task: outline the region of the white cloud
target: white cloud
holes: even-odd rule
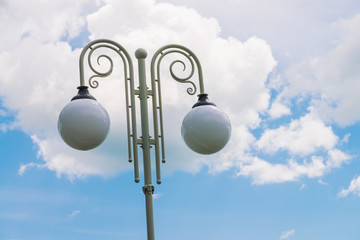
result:
[[[111,176],[131,168],[127,161],[123,87],[121,64],[117,58],[114,73],[108,79],[100,80],[100,88],[90,91],[109,112],[112,124],[108,138],[100,148],[89,152],[80,152],[71,149],[63,143],[57,132],[56,123],[59,112],[77,92],[75,88],[78,84],[78,59],[81,49],[73,49],[65,40],[73,39],[87,26],[91,38],[109,38],[123,45],[133,58],[136,48],[143,47],[148,51],[148,64],[153,53],[161,46],[172,43],[185,45],[194,51],[202,63],[206,90],[212,100],[229,115],[233,126],[232,138],[223,152],[207,158],[195,154],[187,149],[180,136],[181,121],[197,98],[186,95],[186,86],[180,86],[169,78],[167,66],[163,65],[162,90],[167,160],[166,168],[168,172],[179,170],[195,173],[205,166],[213,173],[234,169],[238,175],[251,177],[254,184],[262,184],[295,181],[302,177],[319,177],[349,161],[350,157],[338,148],[338,144],[346,143],[346,138],[342,141],[334,134],[320,103],[333,103],[334,99],[346,100],[337,102],[340,109],[342,102],[358,100],[350,89],[351,98],[346,98],[343,90],[337,94],[322,85],[335,86],[339,82],[333,78],[329,83],[321,80],[327,77],[322,72],[330,61],[318,58],[295,65],[286,73],[286,78],[278,77],[269,80],[268,76],[277,63],[267,42],[257,37],[248,36],[243,42],[233,37],[221,37],[221,27],[216,19],[202,16],[193,9],[149,0],[120,1],[106,0],[100,4],[96,1],[85,0],[77,2],[75,6],[67,1],[54,1],[33,13],[18,1],[13,1],[2,10],[0,26],[4,26],[4,38],[0,40],[0,92],[3,108],[16,113],[13,123],[0,126],[4,131],[15,126],[31,136],[38,149],[38,157],[43,163],[26,163],[19,168],[20,175],[32,167],[42,166],[53,171],[59,176],[66,176],[70,179],[82,178],[90,175]],[[291,113],[291,101],[300,95],[314,95],[309,113],[286,124],[265,130],[257,140],[251,130],[259,130],[267,114],[272,120]],[[283,151],[288,155],[285,160],[272,163],[264,157],[258,157],[258,150],[271,156]],[[328,59],[342,56],[344,61],[350,53],[339,46]],[[352,47],[358,45],[348,37],[338,44]],[[280,92],[276,100],[271,100],[271,88]],[[352,22],[343,22],[343,26],[358,26]],[[317,76],[318,81],[314,84],[309,76]],[[349,119],[357,113],[349,113]],[[350,34],[357,33],[355,27]]]
[[[319,150],[329,150],[333,148],[338,141],[338,137],[332,131],[331,127],[325,125],[316,115],[309,113],[299,119],[292,120],[289,125],[280,127],[276,129],[266,129],[256,144],[259,149],[267,153],[274,153],[283,150],[287,151],[291,154],[307,155],[312,154]]]
[[[100,88],[90,91],[108,111],[112,122],[111,132],[106,141],[100,148],[90,152],[81,152],[70,149],[61,140],[56,130],[56,125],[58,114],[76,92],[75,88],[78,84],[78,65],[79,49],[72,50],[68,43],[61,41],[64,36],[76,36],[86,24],[92,38],[108,38],[116,40],[126,48],[132,57],[136,48],[145,47],[150,55],[162,45],[172,43],[180,43],[191,48],[197,55],[202,63],[205,80],[205,88],[211,99],[230,116],[234,129],[234,139],[240,140],[232,145],[243,144],[243,149],[247,148],[252,138],[246,127],[255,128],[261,121],[260,113],[266,111],[269,105],[270,95],[266,83],[268,73],[273,69],[276,63],[272,55],[270,48],[264,40],[254,37],[242,42],[234,38],[223,38],[219,36],[221,30],[216,19],[203,17],[193,9],[148,0],[126,1],[113,1],[109,0],[85,18],[81,9],[86,1],[82,2],[73,10],[73,4],[57,3],[41,10],[52,15],[38,13],[35,18],[22,6],[18,6],[16,2],[9,6],[9,13],[19,14],[18,25],[23,27],[11,36],[18,41],[7,42],[7,51],[0,51],[0,82],[2,86],[0,93],[4,97],[2,103],[5,108],[17,113],[14,121],[20,129],[32,136],[34,142],[38,147],[39,158],[44,161],[44,166],[53,171],[59,176],[65,175],[71,179],[92,175],[111,176],[121,171],[130,169],[131,165],[127,163],[126,144],[124,129],[126,122],[124,118],[123,82],[115,79],[122,78],[121,68],[115,71],[112,77],[100,82]],[[213,157],[206,161],[188,150],[178,150],[179,143],[185,148],[180,135],[180,128],[182,119],[195,101],[197,97],[189,97],[181,86],[174,87],[175,81],[168,81],[166,73],[162,85],[162,92],[164,107],[166,142],[168,157],[167,169],[197,172],[206,164],[212,169],[223,170],[235,165],[236,160],[226,158],[232,155],[230,147],[228,153],[224,152],[223,162],[218,161],[218,157]],[[31,167],[36,166],[34,162],[19,167],[20,174]],[[56,4],[60,4],[59,11],[50,11]],[[4,17],[4,24],[11,21]],[[181,155],[183,160],[176,161]],[[248,133],[244,135],[235,134]]]
[[[73,218],[80,214],[82,212],[79,210],[75,210],[70,214],[68,215],[70,216],[68,217]]]
[[[37,164],[36,164],[32,162],[31,163],[25,164],[21,164],[21,165],[18,171],[18,173],[21,177],[25,172],[25,171],[29,169],[29,168],[33,168],[35,167],[40,169],[45,167],[45,165]]]
[[[114,154],[115,156],[106,153],[106,148],[102,146],[97,150],[84,152],[71,149],[66,145],[62,141],[59,137],[44,139],[38,139],[35,135],[31,139],[39,146],[38,154],[45,162],[45,166],[50,170],[54,171],[58,177],[65,175],[71,180],[82,178],[92,175],[98,175],[106,177],[112,176],[120,171],[127,170],[132,166],[126,161],[125,148],[119,146],[126,145],[124,140],[122,144],[120,139],[115,139],[120,142],[117,150]],[[119,161],[118,157],[122,157],[123,161]]]
[[[351,135],[352,134],[349,133],[345,134],[346,135],[342,138],[344,139],[341,139],[340,144],[345,144],[349,142],[349,139]]]
[[[305,159],[301,160],[290,159],[283,163],[271,163],[260,158],[256,157],[249,157],[241,163],[237,175],[240,176],[251,177],[252,183],[258,185],[272,183],[280,183],[292,181],[298,181],[302,177],[315,178],[320,177],[331,171],[334,168],[339,168],[343,163],[348,163],[350,156],[347,155],[336,149],[328,151],[328,155],[325,157],[313,155],[309,160]],[[333,151],[337,152],[334,155]]]
[[[359,101],[359,84],[357,84],[360,74],[355,62],[358,62],[360,45],[358,40],[359,34],[360,14],[352,19],[338,22],[337,26],[345,33],[335,48],[323,57],[305,59],[300,64],[295,64],[287,70],[285,75],[279,75],[274,78],[275,83],[270,79],[269,87],[276,89],[279,93],[268,112],[270,117],[274,119],[279,118],[291,110],[286,108],[295,100],[301,103],[309,102],[308,113],[298,119],[293,119],[288,123],[272,129],[266,129],[255,143],[257,149],[267,154],[274,155],[280,152],[288,153],[293,158],[287,162],[271,163],[259,158],[250,158],[250,161],[242,163],[238,174],[252,177],[255,184],[262,184],[274,182],[296,181],[300,176],[321,177],[333,168],[337,168],[351,160],[351,156],[337,148],[348,142],[351,135],[347,134],[340,140],[332,130],[331,124],[335,123],[341,126],[348,126],[360,120],[359,112],[355,110]],[[311,157],[311,162],[300,160]],[[315,163],[314,167],[308,167]]]
[[[0,123],[0,131],[3,132],[7,132],[8,130],[12,130],[17,128],[17,124],[15,123],[9,122],[11,123]]]
[[[246,176],[252,178],[252,183],[258,185],[272,183],[279,183],[293,181],[297,181],[300,177],[305,176],[310,178],[319,177],[325,174],[328,169],[325,162],[323,158],[313,156],[309,162],[304,160],[301,164],[293,160],[289,160],[286,164],[273,164],[262,159],[256,157],[252,159],[248,162],[244,164],[242,164],[238,173],[238,176]]]
[[[154,193],[153,196],[154,200],[160,199],[159,198],[163,195],[159,193]]]
[[[332,168],[336,168],[340,167],[343,163],[349,163],[351,156],[337,149],[333,149],[328,152],[329,159],[328,157],[328,159],[327,166]]]
[[[8,114],[5,110],[1,109],[0,110],[0,117],[4,117],[8,115]]]
[[[306,184],[302,184],[300,188],[298,189],[301,191],[302,191],[306,188]]]
[[[350,182],[349,188],[341,190],[338,194],[339,197],[346,197],[351,193],[356,195],[360,197],[360,176],[359,176],[355,178]]]
[[[285,75],[286,83],[284,88],[281,92],[279,98],[288,99],[307,96],[311,98],[310,104],[315,112],[325,121],[332,121],[341,126],[348,126],[360,121],[360,111],[353,111],[358,107],[360,86],[358,83],[360,76],[360,72],[357,63],[360,59],[360,14],[351,19],[340,21],[333,25],[340,29],[342,38],[334,48],[327,54],[321,57],[306,59],[288,69]]]
[[[319,184],[328,186],[329,184],[325,182],[321,179],[319,179],[318,182]]]
[[[289,107],[282,103],[278,102],[274,102],[271,104],[271,108],[269,110],[269,115],[272,119],[276,119],[281,117],[285,115],[290,115],[291,113],[291,111]]]
[[[281,234],[280,239],[282,240],[287,239],[293,236],[294,236],[295,232],[295,229],[291,229],[291,230],[286,231]]]
[[[210,2],[206,0],[162,0],[160,1],[172,2],[193,7],[197,9],[205,16],[212,16],[219,19],[222,29],[223,36],[236,36],[240,39],[245,39],[249,36],[257,36],[265,39],[270,45],[280,65],[284,66],[288,66],[304,58],[312,56],[320,55],[328,51],[329,47],[334,46],[334,41],[338,40],[339,36],[334,30],[334,27],[330,24],[340,19],[345,19],[358,13],[360,3],[355,0],[344,0],[340,2],[336,0],[328,0],[325,5],[323,1],[313,1],[305,3],[300,0],[289,1],[283,0],[274,0],[270,1],[258,0],[213,0]]]
[[[253,184],[281,183],[282,182],[294,181],[298,179],[298,174],[294,171],[284,164],[272,164],[264,160],[258,158],[254,158],[246,164],[243,164],[240,168],[239,173],[238,171],[238,176],[247,176],[252,178]]]
[[[1,6],[0,23],[0,27],[5,34],[2,35],[0,50],[7,50],[16,48],[16,45],[26,38],[31,38],[36,39],[42,42],[56,42],[60,39],[70,39],[77,35],[86,24],[83,13],[86,13],[91,6],[95,5],[95,1],[89,0],[81,0],[74,2],[69,0],[45,2],[40,0],[25,1],[17,0],[12,1],[7,1]]]

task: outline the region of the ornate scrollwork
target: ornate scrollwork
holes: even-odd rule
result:
[[[188,79],[191,79],[192,78],[195,71],[194,63],[192,59],[187,55],[180,51],[170,51],[165,54],[163,54],[164,56],[167,54],[176,52],[181,54],[185,56],[189,61],[191,65],[190,73],[185,77],[178,77],[174,72],[173,68],[176,63],[180,63],[183,67],[183,69],[184,73],[186,69],[186,65],[183,61],[179,60],[176,60],[171,63],[169,67],[169,70],[171,75],[173,79],[180,83],[185,83],[192,84],[190,85],[192,86],[187,88],[187,93],[191,95],[194,95],[196,92],[197,91],[196,86],[193,82]]]
[[[92,61],[93,57],[92,56],[95,51],[96,50],[100,48],[106,48],[111,49],[116,52],[122,57],[121,52],[121,50],[110,45],[102,44],[89,48],[91,49],[88,55],[88,62],[89,68],[93,71],[91,72],[96,73],[90,77],[88,81],[90,86],[93,88],[97,88],[99,86],[99,82],[94,78],[103,78],[108,76],[112,74],[113,68],[113,62],[112,58],[107,55],[103,54],[99,56],[96,58],[96,62],[98,66],[102,66],[100,60],[102,59],[106,59],[110,65],[108,69],[102,72],[98,70],[93,66],[93,62]]]
[[[189,95],[193,95],[197,92],[197,88],[195,83],[190,80],[194,75],[196,69],[195,64],[199,73],[199,79],[200,91],[202,91],[202,72],[200,64],[195,55],[191,51],[184,47],[179,45],[169,45],[160,49],[155,54],[152,60],[152,71],[155,70],[155,62],[156,64],[156,73],[151,74],[157,79],[155,80],[160,81],[160,65],[162,60],[166,55],[174,53],[180,54],[186,58],[190,64],[190,70],[186,77],[181,77],[175,73],[174,68],[175,64],[181,64],[184,72],[188,68],[184,61],[177,59],[170,63],[169,69],[171,77],[177,82],[182,83],[190,84],[191,86],[187,88],[187,92]]]
[[[170,75],[177,82],[191,85],[187,89],[188,95],[195,95],[199,89],[200,94],[204,94],[203,78],[201,65],[194,53],[188,49],[180,45],[173,44],[162,47],[155,53],[151,61],[151,91],[144,91],[146,95],[152,96],[153,117],[154,131],[154,138],[151,143],[155,146],[157,184],[161,184],[160,173],[160,145],[161,149],[162,162],[165,163],[164,138],[160,80],[160,68],[161,62],[166,55],[173,54],[181,55],[181,60],[178,59],[171,62],[169,67]],[[95,53],[99,48],[115,51],[121,58],[124,65],[125,90],[127,111],[127,122],[129,162],[134,161],[135,181],[139,182],[138,146],[135,103],[135,95],[140,95],[138,90],[134,87],[134,78],[132,61],[127,51],[119,44],[111,40],[104,39],[100,39],[91,42],[83,48],[80,57],[79,68],[80,66],[80,86],[85,86],[84,73],[84,61],[86,53],[87,55],[87,64],[92,72],[88,82],[91,88],[97,88],[99,85],[98,78],[103,78],[111,75],[113,71],[114,63],[111,57],[103,52],[100,56],[95,57]],[[176,70],[177,65],[181,66],[185,76],[180,76]],[[199,84],[197,86],[192,80],[196,71],[198,75]],[[105,62],[100,60],[104,60],[109,66],[104,70],[98,70],[101,65]],[[140,90],[147,89],[145,77],[140,87]],[[131,151],[133,153],[133,160]]]
[[[134,161],[135,181],[139,183],[139,174],[138,157],[137,140],[136,117],[135,102],[133,65],[129,54],[121,45],[111,40],[105,39],[100,39],[91,42],[83,48],[79,59],[80,75],[80,86],[85,86],[84,68],[85,56],[87,53],[87,64],[93,75],[90,76],[88,82],[90,87],[97,88],[99,85],[97,78],[103,78],[112,74],[114,65],[112,58],[108,55],[102,52],[100,56],[95,56],[96,49],[104,49],[111,50],[118,54],[122,60],[124,69],[125,94],[127,121],[128,148],[129,162]],[[98,68],[103,63],[101,59],[105,59],[109,66],[106,70],[99,71]]]
[[[97,80],[94,80],[94,78],[99,77],[105,77],[109,76],[112,72],[113,68],[113,62],[111,58],[109,56],[105,55],[100,55],[97,59],[97,63],[99,66],[101,65],[99,60],[102,58],[104,58],[108,60],[110,64],[110,66],[108,70],[104,72],[100,72],[95,70],[95,69],[92,65],[91,61],[90,60],[90,54],[92,54],[92,52],[90,52],[89,57],[89,66],[92,70],[96,74],[90,77],[89,80],[89,85],[93,88],[97,88],[99,84]]]

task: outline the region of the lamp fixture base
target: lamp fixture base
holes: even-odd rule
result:
[[[194,104],[192,108],[194,108],[200,106],[208,105],[217,106],[212,102],[210,102],[208,98],[208,94],[204,93],[198,95],[198,101]]]
[[[91,99],[96,101],[96,98],[91,95],[90,94],[88,90],[88,87],[86,86],[79,86],[77,89],[79,90],[77,95],[72,98],[71,101],[79,99]]]

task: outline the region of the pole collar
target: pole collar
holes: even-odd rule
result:
[[[148,184],[143,186],[143,191],[145,195],[149,194],[150,195],[154,194],[154,186],[152,184]]]

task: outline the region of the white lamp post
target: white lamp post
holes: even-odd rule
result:
[[[185,47],[178,45],[168,45],[161,48],[154,54],[151,63],[151,88],[148,88],[146,83],[145,60],[147,54],[144,49],[139,49],[134,53],[138,60],[139,88],[135,88],[132,61],[127,51],[120,45],[112,40],[100,39],[91,42],[85,46],[80,55],[80,85],[78,93],[60,113],[58,123],[58,129],[61,136],[68,145],[79,150],[90,150],[100,145],[108,135],[110,120],[107,112],[89,93],[84,80],[84,58],[87,53],[89,67],[94,74],[89,78],[89,85],[93,88],[99,87],[95,78],[106,77],[112,73],[113,65],[112,59],[106,55],[101,55],[96,59],[99,65],[99,58],[106,58],[111,65],[107,72],[99,72],[92,65],[92,55],[98,48],[108,48],[118,53],[124,64],[125,92],[126,107],[129,162],[134,162],[135,182],[139,182],[138,145],[143,148],[144,182],[143,191],[145,195],[146,205],[147,230],[148,240],[154,240],[153,199],[154,187],[152,183],[150,153],[150,147],[154,146],[155,151],[156,179],[157,183],[161,184],[160,165],[160,154],[162,157],[162,162],[165,163],[164,139],[160,79],[160,64],[163,58],[169,54],[176,53],[186,58],[191,63],[191,73],[186,77],[180,78],[173,71],[173,64],[180,63],[185,67],[184,62],[179,60],[173,61],[170,65],[170,73],[173,79],[181,83],[187,83],[191,85],[186,91],[191,95],[196,94],[196,85],[190,80],[193,76],[196,65],[199,81],[200,94],[198,96],[198,101],[184,118],[181,129],[182,136],[187,146],[194,151],[201,154],[211,154],[219,151],[225,146],[231,136],[231,125],[227,116],[216,107],[214,103],[209,102],[203,86],[203,79],[201,65],[194,53]],[[140,97],[141,129],[142,136],[138,138],[137,134],[135,100],[135,96]],[[152,103],[154,130],[154,138],[150,137],[149,128],[148,99],[152,98]]]

